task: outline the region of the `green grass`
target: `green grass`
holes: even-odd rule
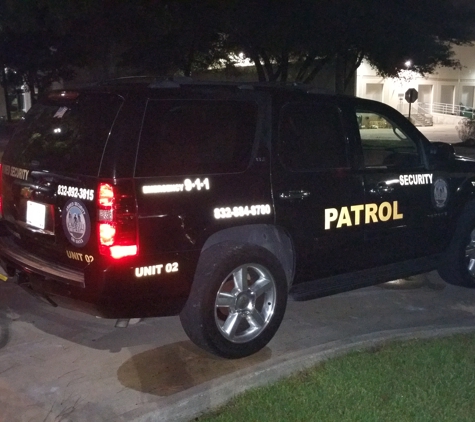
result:
[[[364,422],[379,421],[437,421],[475,421],[475,333],[435,339],[388,343],[372,350],[352,352],[344,356],[327,361],[311,369],[269,386],[248,391],[213,413],[199,418],[199,422],[210,421],[360,421]]]

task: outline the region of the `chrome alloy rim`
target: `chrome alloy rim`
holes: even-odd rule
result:
[[[223,336],[228,340],[234,343],[244,343],[255,339],[266,327],[274,314],[277,292],[274,278],[266,268],[257,264],[246,264],[238,267],[230,273],[222,283],[217,293],[215,304],[215,322]]]
[[[470,236],[470,240],[465,249],[465,256],[467,268],[468,272],[471,277],[475,278],[475,229],[471,231]]]

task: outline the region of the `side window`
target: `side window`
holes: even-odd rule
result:
[[[249,164],[255,135],[257,120],[257,106],[254,102],[233,101],[186,100],[150,100],[147,105],[141,136],[137,160],[136,176],[141,177],[239,172],[245,170]]]
[[[360,110],[362,111],[357,111],[357,117],[362,145],[365,167],[369,168],[373,167],[392,168],[410,168],[419,167],[422,163],[418,148],[415,142],[409,138],[399,126],[384,116],[378,113]]]
[[[283,165],[293,171],[302,171],[321,170],[348,167],[348,163],[346,151],[346,143],[339,110],[334,105],[314,104],[303,104],[299,103],[285,105],[281,112],[279,132],[279,143],[278,154]]]

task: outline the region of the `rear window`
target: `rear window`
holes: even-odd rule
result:
[[[154,100],[148,102],[141,137],[137,161],[136,176],[142,177],[239,172],[245,170],[249,163],[256,129],[257,115],[257,105],[252,102],[239,101],[205,100]]]
[[[67,103],[49,102],[44,102],[34,105],[27,114],[8,146],[3,159],[7,163],[12,163],[25,168],[34,168],[55,172],[79,174],[93,176],[97,175],[106,141],[122,101],[118,95],[81,93],[76,101]]]

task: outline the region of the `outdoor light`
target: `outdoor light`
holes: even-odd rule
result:
[[[413,63],[409,60],[405,62],[405,65],[408,69],[412,64]]]

